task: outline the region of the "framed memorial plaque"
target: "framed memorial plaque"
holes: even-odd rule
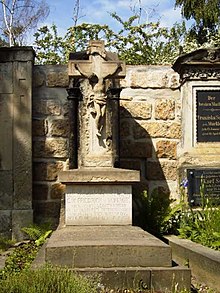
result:
[[[196,134],[197,142],[220,142],[220,90],[197,90],[196,93]]]
[[[204,196],[207,197],[212,200],[214,204],[220,204],[220,169],[214,168],[206,168],[202,169],[196,168],[198,169],[187,169],[188,189],[188,193],[190,205],[197,206],[201,205],[202,201],[201,195],[201,191],[204,192]]]

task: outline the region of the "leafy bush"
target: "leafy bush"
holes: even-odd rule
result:
[[[10,274],[6,279],[0,279],[0,283],[1,293],[15,292],[18,293],[40,293],[44,292],[51,293],[93,293],[97,292],[98,281],[98,277],[90,277],[90,278],[82,276],[62,268],[54,267],[48,265],[40,269],[32,271],[33,270],[24,271],[19,274]]]
[[[179,205],[175,207],[169,218],[167,218],[166,231],[178,235],[182,238],[188,239],[214,249],[216,250],[220,250],[220,207],[215,205],[215,204],[205,193],[205,189],[204,184],[202,181],[201,184],[200,192],[201,198],[201,206],[195,209],[190,206],[186,200],[187,196],[187,191],[186,186],[181,186],[181,201]]]
[[[174,201],[169,198],[169,193],[165,190],[161,188],[158,190],[156,187],[151,194],[148,194],[147,191],[143,191],[140,196],[139,194],[138,200],[140,203],[140,208],[139,222],[135,223],[145,230],[149,232],[158,237],[162,236],[162,235],[164,231],[164,225],[166,225],[168,215],[170,214],[172,210],[170,204]]]

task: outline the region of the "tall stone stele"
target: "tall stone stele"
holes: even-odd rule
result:
[[[23,235],[20,228],[30,225],[33,221],[32,198],[32,74],[34,59],[34,52],[32,47],[13,47],[9,48],[3,47],[0,50],[0,235],[18,240],[23,239]]]
[[[104,45],[104,41],[90,41],[88,51],[70,54],[69,67],[70,82],[68,92],[72,107],[72,118],[71,120],[72,132],[70,136],[70,143],[72,147],[72,152],[70,156],[70,170],[66,171],[62,171],[59,175],[59,180],[66,185],[65,204],[65,225],[126,225],[132,223],[132,196],[131,183],[139,181],[139,172],[135,171],[116,168],[119,160],[118,154],[119,136],[118,128],[119,122],[119,105],[120,81],[125,75],[125,64],[119,60],[116,54],[105,51]]]

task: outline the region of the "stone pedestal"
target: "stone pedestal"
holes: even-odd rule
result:
[[[135,182],[139,182],[140,178],[139,172],[136,171],[112,168],[83,168],[81,169],[64,171],[59,174],[59,180],[66,185],[65,202],[65,225],[132,225],[132,188],[131,184]]]

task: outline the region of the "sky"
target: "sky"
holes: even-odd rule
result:
[[[174,9],[175,0],[80,0],[79,24],[83,22],[89,23],[108,24],[114,30],[115,22],[109,14],[109,12],[115,12],[121,17],[126,20],[129,16],[133,15],[131,8],[140,8],[139,4],[141,1],[142,11],[142,21],[155,21],[160,20],[161,26],[172,26],[176,22],[181,21],[181,14],[179,8]],[[50,13],[48,17],[45,21],[38,26],[46,25],[50,25],[54,23],[57,25],[60,35],[65,34],[67,28],[73,25],[73,13],[76,0],[46,0],[50,7]]]

